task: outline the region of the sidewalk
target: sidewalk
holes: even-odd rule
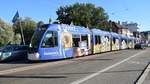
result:
[[[138,80],[136,84],[150,84],[150,62],[148,65]]]
[[[144,84],[150,84],[150,68],[147,68],[149,71],[143,83]],[[150,65],[149,64],[149,66],[150,66]]]

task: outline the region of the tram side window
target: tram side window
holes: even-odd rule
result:
[[[86,35],[82,35],[81,38],[82,41],[87,41],[88,40],[88,36]]]
[[[99,44],[101,44],[101,38],[102,37],[98,36],[99,40]]]
[[[126,44],[127,42],[127,40],[125,39]]]
[[[113,43],[116,43],[116,38],[113,37]]]
[[[87,35],[81,35],[81,41],[85,41],[87,44],[86,46],[88,46],[88,37]]]
[[[80,37],[80,35],[74,35],[72,36],[73,42],[73,47],[79,47]]]
[[[97,44],[101,44],[101,37],[97,35],[95,35],[95,43]]]
[[[57,32],[53,31],[48,31],[45,35],[45,36],[42,43],[42,47],[46,48],[53,47],[57,47],[58,45],[58,39]]]

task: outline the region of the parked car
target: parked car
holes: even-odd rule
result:
[[[147,46],[150,47],[150,43],[148,43]]]
[[[141,43],[137,43],[137,45],[136,43],[134,49],[145,49],[146,45],[146,44]]]
[[[0,48],[0,61],[7,61],[14,60],[27,59],[27,54],[28,46],[26,45],[7,45],[5,46]]]

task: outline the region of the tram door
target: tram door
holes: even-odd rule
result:
[[[73,56],[76,57],[82,56],[80,48],[81,36],[80,34],[73,34],[72,37],[73,41],[72,45],[73,43]]]
[[[85,35],[81,35],[81,41],[79,46],[81,50],[82,55],[88,55],[89,53],[89,39],[90,39],[88,35],[86,33]]]
[[[72,35],[73,43],[73,49],[74,57],[77,57],[87,55],[90,53],[92,52],[89,52],[90,46],[90,35],[86,34],[81,35],[83,34],[74,34]]]

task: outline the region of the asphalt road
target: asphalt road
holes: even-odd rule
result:
[[[51,62],[37,63],[19,62],[4,63],[0,63],[0,84],[134,84],[140,76],[144,69],[146,67],[150,60],[150,48],[148,48],[144,50],[133,50],[135,49],[117,51],[99,54],[83,57],[58,61]]]

